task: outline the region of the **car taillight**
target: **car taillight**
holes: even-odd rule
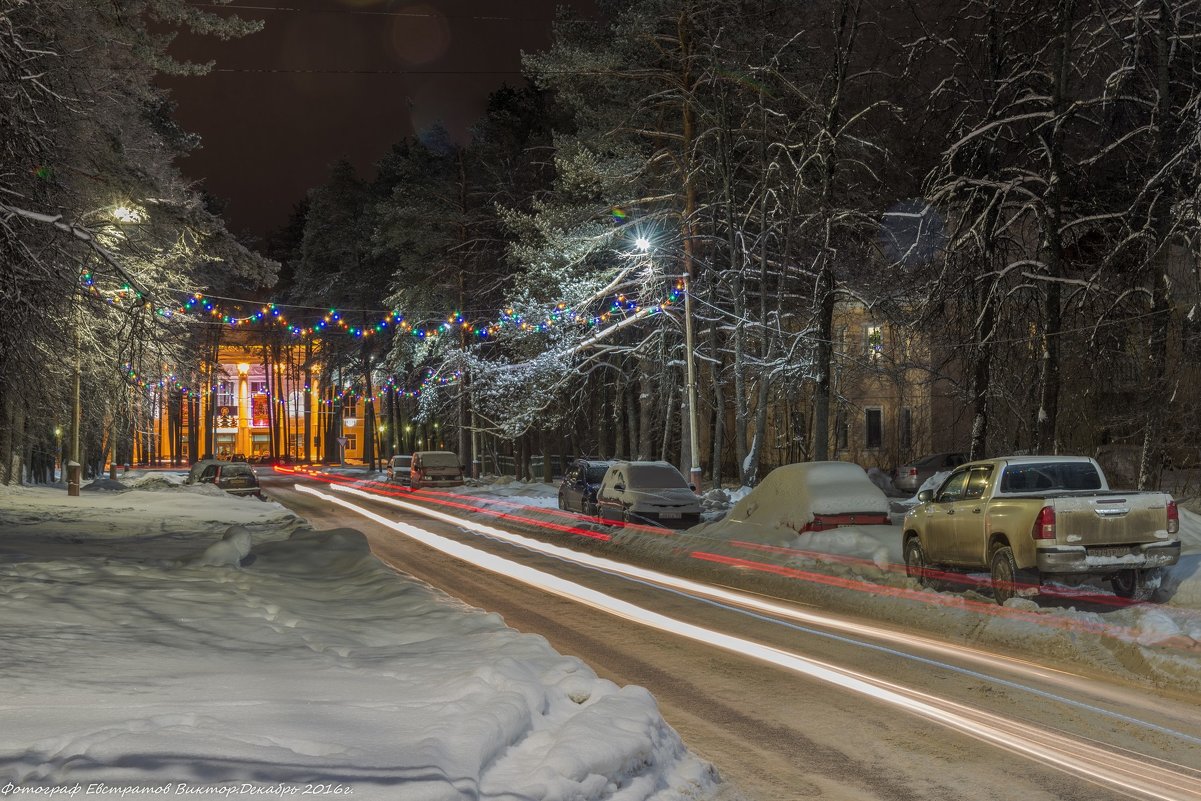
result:
[[[1035,539],[1055,539],[1056,535],[1056,527],[1055,512],[1053,508],[1049,506],[1044,506],[1039,512],[1033,527],[1032,536]]]
[[[908,476],[911,477],[916,477],[918,472],[916,468],[915,467],[911,467],[908,471]]]
[[[1167,530],[1169,534],[1177,534],[1180,528],[1179,521],[1179,513],[1177,505],[1174,500],[1170,500],[1167,505]]]

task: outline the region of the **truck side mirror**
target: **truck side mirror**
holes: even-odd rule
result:
[[[922,503],[928,502],[932,500],[934,495],[933,490],[927,489],[925,490],[921,490],[917,495],[917,500]]]

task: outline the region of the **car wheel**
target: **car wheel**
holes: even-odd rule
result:
[[[583,515],[588,516],[598,516],[599,512],[596,502],[591,502],[584,500],[581,505]]]
[[[1131,568],[1122,570],[1112,576],[1111,585],[1116,595],[1136,601],[1148,601],[1159,586],[1162,577],[1158,570],[1144,570]]]
[[[1008,546],[1000,546],[993,550],[990,560],[990,572],[994,598],[998,604],[1002,605],[1017,594],[1016,580],[1018,571],[1012,549]]]
[[[929,575],[929,567],[926,561],[925,555],[918,538],[914,537],[906,542],[904,549],[904,555],[906,574],[909,578],[915,579],[923,588],[930,588],[934,585]]]
[[[557,499],[558,510],[568,511],[567,505],[566,505],[562,496],[563,495],[559,495]]]

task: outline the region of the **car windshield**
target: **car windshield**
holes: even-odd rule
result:
[[[425,468],[458,468],[459,464],[457,455],[449,452],[430,452],[421,455],[422,466]]]
[[[222,472],[222,476],[226,478],[249,475],[254,475],[253,470],[247,463],[231,463],[223,467]]]
[[[604,476],[608,469],[608,465],[591,465],[587,467],[586,480],[589,483],[598,484],[602,481]]]
[[[1072,490],[1096,490],[1101,488],[1101,478],[1095,466],[1088,462],[1055,462],[1047,463],[1010,465],[1005,468],[1001,482],[1001,492],[1013,493]]]
[[[395,457],[393,461],[393,466],[399,468],[406,468],[411,466],[411,456],[405,456],[401,457]]]
[[[670,465],[631,465],[628,469],[630,487],[654,489],[679,488],[687,489],[688,485],[680,472]]]

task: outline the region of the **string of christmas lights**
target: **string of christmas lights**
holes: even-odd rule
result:
[[[206,314],[233,328],[263,322],[281,325],[294,336],[307,337],[338,330],[359,338],[381,334],[390,329],[425,340],[447,335],[456,330],[465,331],[478,340],[494,337],[507,328],[523,332],[545,332],[558,325],[571,324],[593,328],[604,324],[617,317],[624,317],[649,308],[653,314],[679,302],[683,294],[682,286],[676,285],[666,298],[647,307],[622,294],[613,300],[607,310],[598,314],[587,314],[576,311],[564,303],[556,304],[543,319],[531,320],[511,309],[503,310],[498,321],[481,323],[468,320],[456,310],[437,323],[413,324],[398,310],[391,311],[368,325],[351,325],[337,308],[330,308],[319,321],[307,326],[288,322],[283,305],[267,303],[254,313],[241,315],[227,311],[221,303],[200,293],[191,294],[177,309],[160,309],[158,314],[168,317],[178,314]]]

